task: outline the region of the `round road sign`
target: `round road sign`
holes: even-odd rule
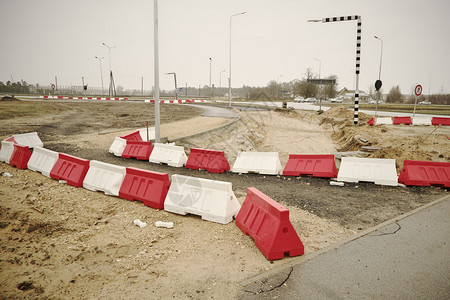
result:
[[[422,92],[422,87],[419,83],[419,85],[416,85],[415,90],[415,94],[416,96],[420,96]]]
[[[51,88],[54,89],[55,89],[55,84],[51,84]]]

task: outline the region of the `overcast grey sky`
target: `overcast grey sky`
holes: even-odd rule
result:
[[[377,35],[384,41],[382,72],[383,89],[386,93],[393,85],[400,85],[402,93],[409,94],[416,83],[421,83],[427,95],[431,77],[431,93],[450,92],[450,0],[417,1],[413,0],[383,0],[371,1],[329,0],[313,1],[290,0],[159,0],[160,37],[159,41],[161,89],[172,89],[174,78],[163,73],[176,72],[180,86],[209,85],[210,61],[212,57],[212,83],[219,87],[219,77],[222,70],[222,86],[226,86],[229,64],[229,24],[231,14],[247,11],[245,15],[234,17],[232,23],[232,87],[251,86],[265,86],[271,80],[289,81],[303,76],[308,67],[318,74],[320,59],[322,78],[332,74],[338,75],[339,87],[354,88],[356,38],[356,21],[333,23],[308,23],[307,19],[352,15],[362,15],[362,37],[360,89],[368,91],[378,77],[381,42],[372,36]],[[101,87],[99,62],[94,57],[105,57],[102,63],[105,87],[108,86],[108,50],[101,42],[117,47],[111,50],[112,64],[116,84],[129,89],[140,89],[142,76],[145,89],[151,89],[153,82],[153,0],[0,0],[0,34],[1,38],[0,81],[18,80],[49,85],[57,74],[59,85],[81,85],[81,76],[91,86]]]

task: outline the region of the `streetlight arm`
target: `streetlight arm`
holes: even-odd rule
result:
[[[379,80],[381,80],[381,69],[382,63],[383,47],[383,40],[380,38],[376,36],[373,37],[381,41],[381,50],[380,59],[379,74]]]

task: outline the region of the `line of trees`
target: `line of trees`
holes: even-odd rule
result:
[[[388,103],[407,103],[411,104],[415,103],[416,99],[414,92],[414,88],[412,88],[411,93],[407,96],[402,94],[399,85],[392,87],[387,96],[386,101]],[[425,101],[425,100],[430,102],[433,104],[450,105],[450,94],[443,94],[423,95],[423,94],[418,97],[417,102]]]
[[[0,81],[0,92],[3,93],[29,93],[30,91],[30,87],[28,83],[24,81],[19,82],[15,82],[7,81],[6,84]]]

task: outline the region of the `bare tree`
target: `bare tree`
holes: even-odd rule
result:
[[[390,102],[392,103],[397,102],[401,102],[403,98],[403,97],[401,93],[400,88],[397,84],[397,86],[393,86],[387,96],[386,102]]]

